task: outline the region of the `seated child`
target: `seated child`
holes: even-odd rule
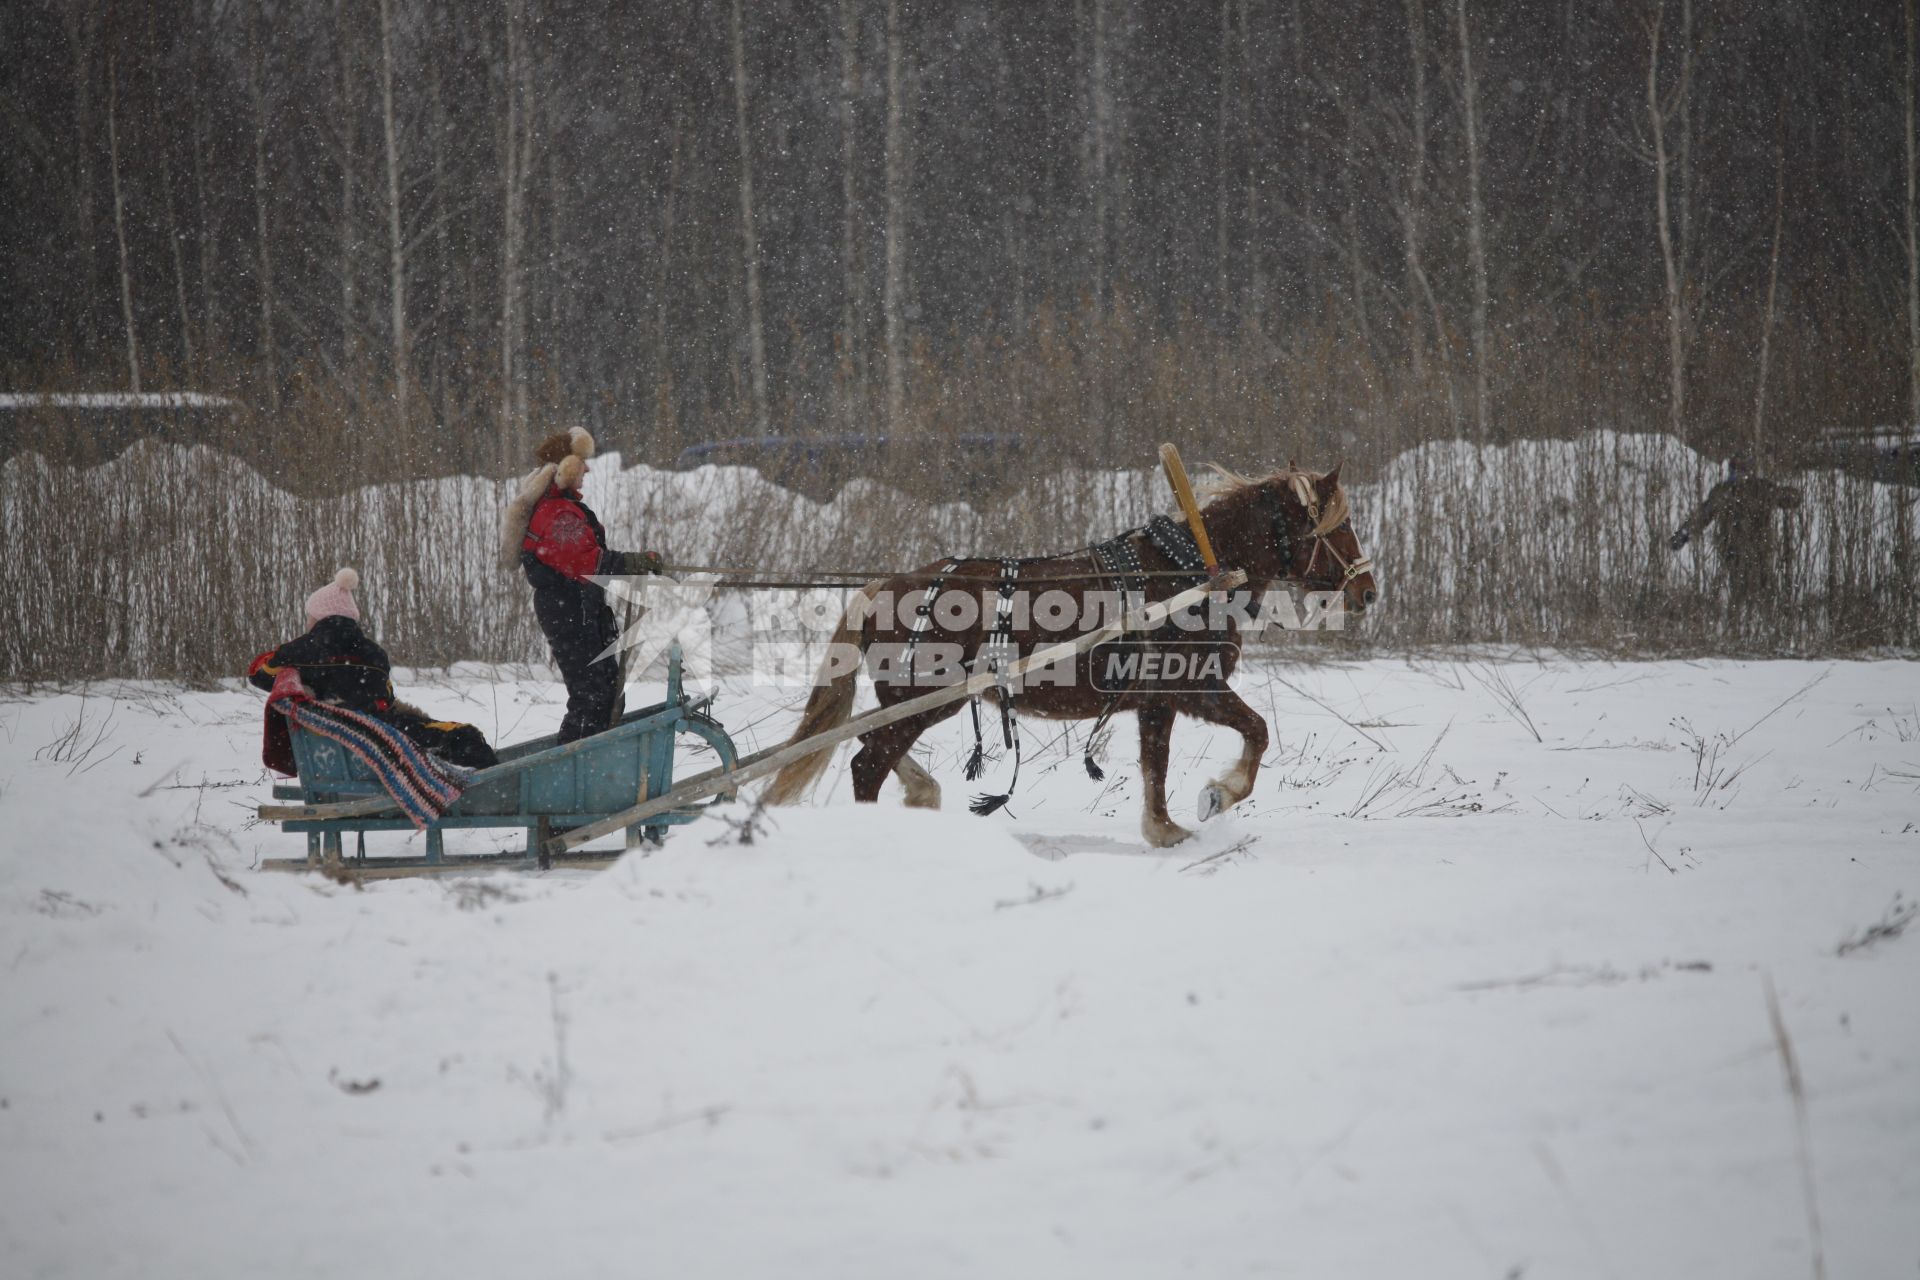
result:
[[[498,763],[497,755],[473,725],[437,720],[396,698],[390,680],[391,663],[385,651],[361,628],[359,611],[352,595],[359,576],[351,569],[341,569],[330,583],[309,595],[305,607],[310,630],[253,660],[247,672],[250,683],[270,692],[280,671],[292,666],[313,698],[368,714],[402,731],[409,740],[434,757],[464,769],[485,768]],[[278,761],[268,763],[290,774]]]

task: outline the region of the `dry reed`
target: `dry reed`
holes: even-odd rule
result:
[[[734,470],[663,471],[682,441],[748,434],[736,413],[674,405],[667,433],[653,404],[593,420],[604,450],[621,452],[629,470],[600,469],[589,484],[617,546],[658,548],[675,561],[764,569],[905,569],[947,553],[1030,554],[1083,546],[1164,508],[1167,499],[1149,468],[1159,440],[1177,440],[1189,459],[1265,472],[1290,459],[1321,468],[1344,459],[1363,544],[1378,563],[1385,605],[1332,643],[1282,638],[1287,656],[1464,646],[1545,646],[1619,654],[1911,652],[1920,641],[1916,492],[1825,470],[1783,476],[1805,491],[1803,509],[1781,518],[1775,595],[1755,609],[1731,610],[1709,538],[1676,555],[1665,540],[1720,473],[1712,455],[1745,440],[1752,412],[1738,403],[1734,336],[1701,339],[1703,421],[1690,448],[1645,431],[1661,420],[1645,325],[1615,324],[1600,336],[1503,352],[1494,389],[1508,442],[1468,443],[1459,353],[1440,348],[1419,382],[1329,331],[1262,343],[1188,322],[1155,327],[1121,297],[1106,320],[1041,307],[1016,337],[914,350],[910,415],[873,471],[823,506]],[[253,407],[181,425],[174,445],[145,442],[119,453],[58,415],[15,414],[0,477],[0,590],[11,624],[0,633],[0,679],[38,681],[117,677],[207,679],[237,674],[250,655],[300,628],[299,601],[343,563],[361,569],[363,607],[396,660],[416,666],[545,658],[522,581],[494,567],[490,550],[507,492],[533,441],[570,418],[549,397],[513,430],[498,429],[483,382],[416,398],[412,421],[393,422],[389,392],[374,379],[306,369],[292,378],[276,415]],[[1876,403],[1790,333],[1781,345],[1772,453],[1785,457],[1814,409],[1861,421]],[[816,406],[788,403],[787,416],[832,432],[873,421],[872,396],[835,385]],[[1000,476],[956,463],[960,435],[1016,434],[1025,448]],[[241,375],[201,384],[253,401]]]

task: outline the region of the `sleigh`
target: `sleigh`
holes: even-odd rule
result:
[[[501,748],[497,765],[474,773],[448,812],[424,828],[424,854],[368,857],[366,834],[414,831],[365,763],[336,742],[295,727],[290,731],[298,781],[274,787],[273,799],[296,803],[261,805],[260,817],[281,822],[282,830],[306,834],[306,858],[265,860],[270,869],[303,870],[341,864],[358,875],[406,875],[467,868],[551,866],[557,861],[601,865],[618,851],[553,854],[547,847],[557,834],[598,824],[674,790],[675,749],[683,735],[712,750],[723,773],[734,766],[738,753],[725,729],[683,691],[679,649],[670,652],[665,701],[627,713],[607,731],[562,745],[551,735]],[[447,853],[443,834],[450,829],[520,828],[527,834],[523,851],[482,855]],[[627,847],[663,841],[668,827],[692,821],[705,805],[732,798],[725,788],[703,804],[683,803],[649,813],[643,820],[625,825]],[[354,855],[345,855],[346,836],[356,837]]]
[[[677,652],[671,662],[666,703],[627,715],[615,729],[562,747],[545,738],[505,750],[501,764],[475,774],[459,801],[427,831],[428,849],[425,862],[377,861],[397,873],[488,864],[489,858],[446,858],[437,832],[463,826],[518,826],[529,832],[525,853],[491,858],[494,864],[547,866],[569,859],[602,864],[610,855],[575,852],[590,841],[625,829],[629,841],[662,836],[665,827],[692,820],[706,804],[728,801],[741,785],[770,775],[792,761],[838,743],[1065,661],[1131,631],[1152,631],[1179,611],[1246,582],[1245,572],[1229,569],[1205,583],[1133,611],[1100,629],[1032,652],[999,672],[984,670],[900,703],[878,707],[811,737],[739,757],[720,725],[694,708],[681,692]],[[326,761],[327,775],[308,772],[324,741],[312,738],[302,747],[295,735],[301,785],[276,789],[277,798],[301,798],[299,806],[261,805],[258,816],[309,835],[308,861],[270,861],[264,865],[292,870],[340,858],[342,833],[406,829],[390,798],[373,795],[379,785],[344,754]],[[719,757],[719,765],[676,783],[671,779],[673,736],[682,731],[707,740]]]

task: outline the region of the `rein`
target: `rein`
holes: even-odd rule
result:
[[[717,589],[774,589],[797,590],[822,589],[862,589],[878,578],[905,578],[917,581],[925,581],[936,575],[929,573],[877,574],[865,579],[749,580],[724,580],[711,584]],[[1249,577],[1243,585],[1249,587],[1310,586],[1290,576],[1261,578]],[[1056,576],[1040,575],[1024,578],[1025,582],[1048,583],[1084,583],[1089,574]],[[1140,577],[1192,580],[1195,575],[1181,571],[1160,571],[1142,570]],[[953,576],[963,581],[979,583],[997,582],[997,578],[958,574]],[[668,572],[704,573],[713,571],[699,568],[665,565]]]
[[[999,581],[999,573],[948,573],[938,568],[918,571],[822,569],[789,571],[795,576],[787,579],[763,579],[752,576],[763,570],[699,565],[666,564],[662,569],[673,574],[709,574],[728,579],[714,584],[719,587],[801,589],[820,587],[833,588],[862,588],[877,579],[905,579],[911,581],[955,578],[969,582],[992,583]],[[1088,574],[1084,573],[1023,575],[1021,581],[1031,583],[1076,583],[1086,581]],[[1150,578],[1191,578],[1192,573],[1181,570],[1142,570],[1132,576]],[[1073,555],[1063,554],[1043,559],[1072,559]],[[998,564],[997,557],[977,557]]]
[[[720,579],[715,587],[739,589],[860,589],[877,580],[904,580],[917,583],[967,582],[984,585],[998,583],[1002,576],[999,557],[971,557],[992,566],[983,571],[957,571],[951,558],[934,568],[907,571],[834,568],[793,570],[780,577],[765,577],[765,569],[693,564],[666,564],[662,570],[677,575],[711,575]],[[1123,566],[1124,577],[1133,580],[1158,579],[1187,580],[1204,571],[1192,536],[1169,517],[1161,516],[1090,548],[1030,560],[1088,559],[1095,578],[1122,576],[1101,558],[1103,549],[1145,533],[1153,545],[1182,567],[1169,570],[1148,570],[1134,562]],[[1340,588],[1375,569],[1370,556],[1348,562],[1331,544],[1325,532],[1313,532],[1313,547],[1302,578],[1310,578],[1323,551],[1341,571]],[[1310,529],[1319,529],[1322,508],[1307,476],[1297,474],[1290,479],[1293,495],[1307,513]],[[1023,585],[1085,583],[1090,576],[1083,572],[1020,575]],[[1276,540],[1284,547],[1294,540],[1277,513],[1274,519]],[[1291,584],[1310,587],[1315,584],[1286,576],[1263,580],[1267,586]]]

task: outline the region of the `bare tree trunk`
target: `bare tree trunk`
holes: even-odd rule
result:
[[[840,0],[840,42],[841,78],[838,108],[841,129],[842,193],[842,285],[843,291],[838,378],[842,391],[841,415],[847,426],[864,426],[867,387],[866,370],[866,337],[863,319],[866,292],[861,237],[858,173],[858,105],[862,79],[859,51],[859,0]]]
[[[996,203],[999,210],[1000,259],[1005,269],[1006,322],[1003,331],[1013,336],[1025,333],[1029,312],[1031,235],[1023,233],[1017,180],[995,182]],[[1016,125],[1015,71],[1017,40],[1012,34],[1010,13],[1017,0],[994,0],[991,22],[996,32],[991,127],[995,136],[1014,136]],[[1014,413],[1019,413],[1024,403],[1023,388],[1016,379],[1008,386]]]
[[[1907,0],[1904,8],[1906,43],[1904,89],[1905,195],[1905,234],[1907,261],[1907,312],[1909,327],[1909,427],[1920,427],[1920,211],[1916,208],[1920,199],[1920,157],[1916,153],[1915,88],[1916,20],[1916,0]]]
[[[120,295],[131,392],[138,394],[141,390],[141,374],[134,313],[131,268],[125,228],[124,203],[120,177],[119,154],[117,142],[117,62],[110,53],[108,73],[109,87],[107,123],[108,129],[111,187],[120,279]]]
[[[1915,0],[1907,0],[1904,6],[1905,46],[1903,124],[1905,151],[1905,192],[1904,223],[1907,264],[1907,314],[1909,330],[1909,391],[1908,430],[1920,429],[1920,208],[1920,157],[1916,148],[1915,92],[1917,27]],[[1910,503],[1895,501],[1893,531],[1894,561],[1904,607],[1899,611],[1909,618],[1914,617],[1914,562]]]
[[[538,277],[537,295],[546,321],[537,348],[549,352],[548,375],[558,382],[564,379],[567,363],[575,358],[574,346],[566,340],[574,307],[578,292],[566,287],[570,247],[565,219],[568,188],[560,172],[562,149],[554,143],[562,134],[566,101],[563,94],[550,93],[542,99],[546,144],[541,150],[545,162],[546,186],[543,268]],[[556,41],[549,39],[542,50],[543,80],[550,84],[560,84],[563,74],[555,54]]]
[[[1400,210],[1404,242],[1410,369],[1416,390],[1425,384],[1426,337],[1420,300],[1428,285],[1422,258],[1422,227],[1427,160],[1428,133],[1426,81],[1427,61],[1427,35],[1421,0],[1405,0],[1409,39],[1411,82],[1409,110],[1409,149],[1404,202]]]
[[[886,33],[888,54],[887,81],[888,104],[885,160],[887,199],[884,315],[887,352],[888,403],[888,428],[895,431],[904,430],[907,410],[905,317],[906,269],[905,223],[907,147],[903,77],[904,52],[899,17],[899,0],[888,0]]]
[[[1107,0],[1092,0],[1092,28],[1089,94],[1089,120],[1091,139],[1092,242],[1094,273],[1094,294],[1097,313],[1105,317],[1110,293],[1110,194],[1112,134],[1112,102],[1107,25]]]
[[[1239,20],[1241,35],[1241,115],[1245,201],[1244,218],[1246,286],[1243,295],[1243,316],[1246,338],[1256,340],[1262,332],[1264,311],[1264,271],[1260,211],[1260,195],[1264,177],[1259,166],[1253,104],[1255,80],[1253,36],[1248,0],[1239,0]]]
[[[1358,197],[1355,175],[1355,135],[1357,128],[1350,108],[1346,114],[1346,124],[1342,150],[1341,173],[1344,201],[1342,228],[1347,244],[1348,267],[1355,332],[1363,351],[1372,351],[1372,337],[1366,302],[1366,269],[1360,241]]]
[[[1690,30],[1691,0],[1681,0],[1683,21],[1681,71],[1675,91],[1664,100],[1660,92],[1660,56],[1664,22],[1665,0],[1654,0],[1653,13],[1645,25],[1650,40],[1646,76],[1646,101],[1655,178],[1656,221],[1664,274],[1669,365],[1669,429],[1679,441],[1687,440],[1685,408],[1686,389],[1685,370],[1691,323],[1688,289],[1688,212],[1685,154],[1678,167],[1682,176],[1681,199],[1675,200],[1673,189],[1676,165],[1668,145],[1669,124],[1686,101],[1691,71]],[[1686,145],[1685,131],[1680,141]]]
[[[1313,125],[1309,94],[1313,81],[1305,64],[1305,14],[1301,0],[1291,0],[1290,28],[1291,42],[1289,53],[1293,71],[1294,101],[1295,196],[1296,216],[1312,227],[1320,224],[1313,173]],[[1311,280],[1317,248],[1312,237],[1301,237],[1295,280],[1296,292],[1302,284],[1314,289],[1318,283]]]
[[[501,150],[503,189],[500,289],[500,427],[502,462],[510,458],[515,422],[513,388],[517,373],[514,346],[516,296],[514,282],[518,267],[521,203],[519,168],[521,124],[521,27],[524,20],[524,0],[508,0],[506,17],[505,116]]]
[[[358,319],[356,313],[356,274],[357,264],[355,216],[356,158],[358,130],[350,23],[347,16],[347,0],[336,0],[335,14],[340,62],[338,120],[342,149],[339,223],[340,331],[347,367],[353,369],[359,366]]]
[[[401,157],[393,93],[393,51],[391,0],[380,0],[382,113],[387,178],[389,251],[389,291],[391,359],[395,388],[397,422],[407,422],[410,355],[406,305],[407,274],[400,185]]]
[[[171,170],[170,146],[162,144],[159,148],[160,163],[169,243],[173,265],[183,362],[183,367],[191,374],[195,366],[195,349],[192,332],[192,320],[188,304],[182,235],[175,207]]]
[[[1089,194],[1085,235],[1090,299],[1096,328],[1109,314],[1112,288],[1111,271],[1112,95],[1107,17],[1109,0],[1090,0],[1075,5],[1076,39],[1084,29],[1086,78],[1085,101],[1086,122],[1081,145],[1082,185]],[[1102,457],[1113,455],[1119,439],[1110,408],[1111,355],[1097,342],[1085,353],[1085,383],[1089,396],[1088,412]]]
[[[525,25],[525,0],[509,0],[507,15],[506,116],[502,154],[503,174],[503,220],[501,279],[501,390],[500,425],[503,461],[511,457],[514,436],[526,413],[525,378],[520,348],[524,331],[524,261],[526,178],[531,162],[531,131]]]
[[[248,83],[253,126],[254,189],[257,237],[257,261],[260,313],[260,351],[270,410],[277,413],[280,403],[274,319],[274,301],[268,213],[268,178],[266,162],[266,116],[263,84],[262,53],[256,7],[248,9]]]
[[[1752,457],[1756,467],[1764,467],[1767,460],[1764,438],[1764,420],[1770,365],[1771,339],[1776,313],[1776,302],[1784,223],[1785,143],[1784,139],[1785,97],[1783,92],[1778,120],[1775,154],[1776,181],[1774,217],[1761,345],[1759,354],[1752,442]]]
[[[197,246],[202,344],[209,352],[222,346],[225,327],[216,306],[212,282],[212,254],[209,250],[213,238],[206,179],[205,139],[210,128],[207,119],[209,93],[194,93],[191,129],[194,185],[199,234]],[[195,62],[204,56],[204,49],[209,42],[204,14],[197,2],[194,10]]]
[[[1456,0],[1462,82],[1463,115],[1468,171],[1468,244],[1473,287],[1472,336],[1475,382],[1475,423],[1477,439],[1487,441],[1489,433],[1488,377],[1488,286],[1484,229],[1485,215],[1481,191],[1479,122],[1477,114],[1477,83],[1472,62],[1467,0]]]
[[[1229,271],[1229,178],[1228,151],[1232,60],[1231,53],[1233,0],[1221,0],[1220,7],[1215,168],[1216,188],[1216,303],[1222,322],[1228,316],[1231,306],[1231,287]]]
[[[76,221],[75,238],[82,253],[83,280],[73,295],[76,341],[83,350],[91,348],[95,337],[93,327],[94,289],[98,276],[95,241],[93,173],[91,143],[91,67],[97,27],[94,5],[88,0],[77,0],[65,13],[68,36],[74,55],[73,70],[75,126],[74,148]]]
[[[674,413],[672,390],[673,373],[668,336],[669,316],[668,288],[672,275],[676,205],[681,178],[684,128],[684,106],[676,95],[669,178],[662,209],[661,246],[657,260],[654,287],[656,318],[654,338],[654,434],[656,445],[664,441],[678,445],[678,428]]]
[[[748,81],[745,59],[742,0],[733,0],[731,11],[733,79],[739,152],[739,187],[743,265],[745,273],[749,335],[750,382],[755,429],[762,435],[769,433],[768,394],[759,257],[756,236],[749,122]]]
[[[452,217],[449,194],[450,187],[446,157],[448,126],[438,51],[430,54],[428,82],[431,112],[433,203],[435,215],[435,284],[432,322],[426,336],[432,393],[444,418],[447,408],[447,352],[446,335],[451,325],[452,297],[451,284],[453,256],[450,241]]]

